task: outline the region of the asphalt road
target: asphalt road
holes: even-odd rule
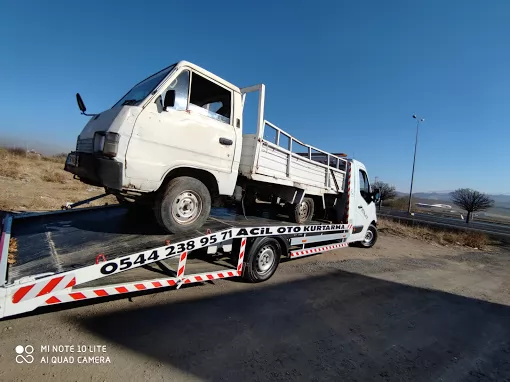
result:
[[[383,207],[378,213],[379,216],[392,216],[422,222],[427,222],[439,224],[444,226],[465,228],[500,236],[510,238],[510,225],[506,225],[494,223],[477,222],[475,221],[466,224],[464,220],[451,218],[432,215],[421,213],[415,213],[414,216],[410,216],[406,211],[393,210]]]

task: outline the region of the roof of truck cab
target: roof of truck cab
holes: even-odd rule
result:
[[[223,85],[236,91],[236,92],[241,93],[241,91],[239,87],[231,83],[209,71],[205,69],[204,68],[185,60],[182,60],[177,63],[176,67],[180,67],[185,66],[198,71]]]

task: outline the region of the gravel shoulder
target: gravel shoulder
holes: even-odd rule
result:
[[[510,380],[510,250],[503,248],[493,248],[489,251],[440,246],[382,234],[373,249],[349,248],[282,263],[274,277],[262,284],[249,284],[234,280],[221,280],[197,286],[124,299],[65,309],[40,311],[36,314],[0,322],[0,380],[15,381],[60,379],[81,381],[128,380],[217,381],[376,380],[451,381]],[[35,347],[33,364],[15,363],[17,345]],[[110,363],[78,363],[78,357],[107,356]],[[52,353],[52,345],[75,345],[74,352]],[[52,357],[61,362],[64,357],[74,357],[73,363],[52,363]],[[41,353],[41,346],[50,345],[50,353]],[[77,347],[87,346],[86,353],[77,353]],[[49,363],[41,363],[42,357],[48,357]]]

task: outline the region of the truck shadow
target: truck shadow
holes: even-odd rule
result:
[[[118,344],[145,357],[150,356],[158,363],[169,365],[207,380],[407,380],[418,381],[441,380],[506,380],[510,374],[510,307],[432,290],[409,286],[342,271],[337,271],[324,275],[285,283],[242,287],[240,291],[199,299],[191,288],[184,290],[176,302],[72,319],[82,328],[109,342]]]

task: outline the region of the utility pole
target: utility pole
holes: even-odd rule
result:
[[[411,183],[410,187],[409,200],[408,209],[408,213],[411,214],[412,198],[412,193],[414,178],[415,164],[416,160],[416,156],[418,140],[419,126],[420,122],[424,122],[425,121],[423,118],[419,118],[415,115],[413,115],[413,118],[417,120],[416,131],[415,145],[414,150],[414,154],[412,172]]]

